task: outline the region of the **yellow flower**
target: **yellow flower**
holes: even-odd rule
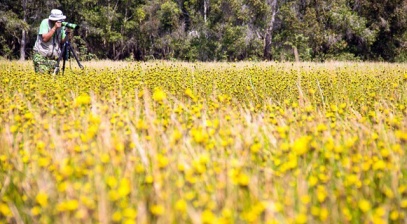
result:
[[[189,97],[194,101],[197,101],[197,97],[193,94],[193,91],[189,88],[188,87],[185,91],[185,94]]]
[[[207,133],[201,129],[193,129],[191,130],[191,134],[193,138],[193,140],[197,143],[204,143],[208,140],[208,136],[209,137]]]
[[[67,210],[72,211],[76,210],[78,208],[79,204],[77,200],[69,200],[66,202],[66,206]]]
[[[14,134],[15,133],[18,131],[19,127],[16,125],[12,125],[10,128],[10,132]]]
[[[311,213],[312,215],[317,217],[318,216],[319,216],[321,208],[320,210],[320,208],[316,206],[312,206],[311,209]]]
[[[118,190],[118,194],[122,197],[126,196],[130,193],[131,189],[130,182],[127,178],[123,178],[120,182],[120,184]]]
[[[178,142],[182,137],[183,136],[181,132],[177,129],[175,129],[171,136],[171,143],[174,144]]]
[[[318,132],[322,132],[327,130],[327,126],[325,124],[321,123],[322,124],[318,124],[316,129],[317,129]]]
[[[7,217],[13,216],[12,215],[12,213],[8,205],[4,203],[1,203],[0,201],[0,214],[2,214]]]
[[[344,216],[347,221],[350,221],[352,219],[352,215],[349,209],[348,208],[344,208],[342,211]]]
[[[86,132],[86,138],[88,141],[94,138],[95,137],[97,133],[99,128],[98,129],[98,125],[91,125]],[[87,141],[83,141],[86,142],[87,142]]]
[[[51,159],[49,158],[44,158],[42,157],[38,159],[38,165],[41,167],[46,167],[51,163]]]
[[[231,210],[232,209],[227,208],[223,208],[222,211],[222,217],[228,219],[232,217],[233,213]]]
[[[216,216],[211,212],[213,211],[207,210],[206,210],[202,212],[201,218],[203,223],[214,223],[216,219]]]
[[[301,196],[301,202],[304,204],[309,204],[311,200],[311,197],[308,195],[305,195]]]
[[[148,184],[152,184],[154,181],[154,180],[153,176],[149,175],[148,174],[145,178],[145,182]]]
[[[344,183],[346,187],[347,186],[353,186],[356,182],[360,181],[359,180],[358,176],[354,174],[349,174],[351,175],[347,175]]]
[[[44,192],[39,192],[36,197],[36,202],[42,207],[46,207],[48,204],[48,195]]]
[[[160,168],[164,168],[169,164],[169,160],[166,156],[159,154],[157,157],[158,167]]]
[[[133,208],[127,208],[122,211],[124,212],[122,212],[124,217],[131,219],[135,219],[137,216],[137,210],[136,210]]]
[[[120,211],[115,211],[112,216],[112,220],[115,222],[120,222],[122,219],[122,215]]]
[[[159,205],[155,204],[157,205],[153,205],[150,207],[150,211],[153,215],[157,216],[160,216],[164,214],[165,210],[165,208],[161,205]]]
[[[292,147],[293,151],[298,155],[303,155],[308,152],[309,148],[310,137],[308,136],[303,136],[296,140],[295,141]]]
[[[118,183],[117,179],[113,176],[109,176],[106,181],[107,185],[111,188],[115,188],[116,187]]]
[[[395,210],[391,212],[390,215],[390,219],[394,221],[396,221],[399,217],[399,212],[396,210]]]
[[[374,215],[378,217],[382,217],[385,216],[386,212],[386,211],[383,207],[379,207],[374,210]]]
[[[41,150],[45,149],[46,144],[42,141],[41,140],[36,143],[36,148],[37,150]]]
[[[146,121],[140,119],[136,124],[136,128],[140,130],[147,130],[148,128],[148,123],[147,125]]]
[[[250,180],[249,176],[243,173],[240,173],[238,176],[238,184],[241,186],[248,186],[248,185],[250,181]]]
[[[253,153],[257,153],[261,150],[262,146],[260,143],[256,143],[254,144],[250,147],[250,151]]]
[[[307,218],[306,214],[300,213],[295,219],[295,223],[302,224],[308,223],[307,222]]]
[[[399,139],[403,142],[407,142],[407,132],[404,132],[400,130],[397,130],[395,133],[396,137]]]
[[[159,102],[161,102],[166,99],[167,96],[165,92],[162,90],[158,88],[156,89],[155,90],[153,94],[153,97],[152,97],[154,101]]]
[[[100,161],[103,163],[108,163],[110,160],[110,156],[109,155],[105,153],[101,153],[100,157]]]
[[[316,185],[318,182],[318,178],[317,177],[312,175],[312,176],[309,177],[308,182],[309,186],[312,187],[316,186]]]
[[[101,117],[98,115],[91,113],[93,114],[90,114],[88,118],[90,123],[95,125],[99,125],[101,122]]]
[[[75,97],[74,104],[75,106],[79,106],[86,105],[90,104],[91,100],[90,96],[86,94],[83,94],[81,95],[76,98]]]
[[[40,214],[41,212],[41,208],[37,206],[34,207],[30,210],[32,211],[30,211],[33,216],[36,216]]]
[[[326,190],[324,186],[318,186],[317,189],[317,198],[319,202],[324,202],[326,198],[328,195]]]
[[[359,207],[361,211],[365,213],[369,211],[370,211],[371,207],[371,205],[369,201],[365,199],[363,199],[359,201],[358,204]]]
[[[186,212],[187,206],[187,204],[185,200],[181,199],[177,201],[175,205],[175,209],[180,212]]]
[[[74,173],[74,169],[68,164],[63,164],[61,168],[60,172],[64,177],[68,177],[70,176]]]
[[[24,118],[28,120],[30,120],[34,118],[34,116],[31,112],[27,112],[29,113],[24,114]]]
[[[123,224],[136,224],[136,220],[134,219],[128,219],[124,220]]]
[[[120,197],[119,193],[115,190],[111,190],[109,191],[108,192],[108,197],[110,201],[116,201],[120,199]]]
[[[59,203],[57,206],[57,210],[61,212],[66,211],[73,211],[77,209],[79,205],[79,202],[76,200],[67,200],[69,201],[64,201]]]
[[[320,211],[319,216],[320,220],[324,222],[325,221],[327,220],[329,213],[328,209],[326,208],[321,208]]]
[[[385,219],[382,217],[375,215],[372,217],[372,223],[375,224],[385,224],[389,222],[385,221],[388,219]]]
[[[387,187],[384,187],[384,191],[383,189],[385,195],[386,195],[387,198],[392,199],[395,197],[393,191],[392,192],[391,188]]]
[[[384,170],[386,168],[386,164],[383,160],[379,160],[373,164],[373,170]]]
[[[123,152],[125,148],[125,147],[124,143],[120,142],[117,142],[114,147],[118,152]]]

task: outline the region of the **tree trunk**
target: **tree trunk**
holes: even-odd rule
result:
[[[184,26],[184,30],[185,32],[189,31],[191,23],[190,19],[190,15],[188,10],[185,5],[183,1],[181,7],[183,15],[182,18],[183,18]]]
[[[25,54],[26,38],[26,31],[24,30],[22,30],[22,36],[20,46],[20,60],[23,61],[25,60]]]
[[[207,22],[207,15],[209,4],[209,0],[204,0],[204,19],[205,25]]]
[[[264,48],[264,52],[263,54],[264,60],[272,60],[271,49],[271,34],[267,32],[265,38]]]
[[[275,22],[275,18],[278,11],[277,8],[277,0],[266,0],[267,3],[270,7],[271,12],[271,16],[266,29],[264,45],[264,54],[263,56],[265,60],[271,60],[272,58],[271,50],[272,38],[273,27]]]
[[[293,52],[295,57],[295,61],[298,62],[299,62],[299,57],[298,50],[296,46],[293,46]]]
[[[22,34],[20,46],[20,60],[24,61],[25,59],[25,54],[26,38],[27,34],[25,30],[23,28],[22,33]],[[22,1],[23,15],[23,21],[26,22],[26,18],[27,12],[26,13],[27,7],[27,1],[25,0]]]

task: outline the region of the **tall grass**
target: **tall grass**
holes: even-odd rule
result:
[[[302,223],[407,223],[407,163],[405,154],[407,138],[407,66],[403,64],[369,63],[329,63],[325,64],[305,63],[189,63],[167,62],[130,63],[105,61],[84,63],[86,71],[66,69],[64,76],[37,75],[33,73],[30,63],[2,61],[0,67],[0,222],[35,223]]]

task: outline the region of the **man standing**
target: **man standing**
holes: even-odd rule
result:
[[[41,24],[39,28],[36,42],[35,42],[33,58],[35,72],[48,74],[52,73],[54,69],[61,51],[60,46],[66,36],[65,31],[60,27],[62,26],[61,21],[65,19],[66,17],[61,10],[56,9],[52,9],[49,18],[42,20]]]

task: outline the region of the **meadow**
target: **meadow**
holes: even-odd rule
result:
[[[225,63],[140,62],[84,62],[85,71],[67,68],[64,75],[51,76],[34,74],[32,62],[0,61],[0,223],[263,223],[407,223],[407,64],[371,63],[293,63],[255,62]]]

